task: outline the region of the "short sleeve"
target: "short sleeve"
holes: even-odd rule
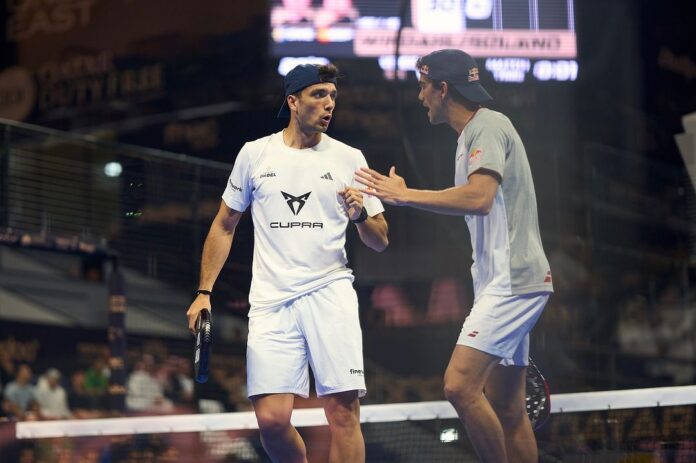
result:
[[[251,175],[250,154],[251,150],[248,142],[241,149],[236,159],[231,173],[228,179],[222,198],[226,205],[231,208],[240,212],[244,212],[249,205],[251,200]]]
[[[363,193],[363,204],[369,216],[372,217],[380,213],[384,212],[384,208],[381,202],[377,197]],[[361,151],[357,150],[356,166],[355,171],[359,170],[362,167],[368,167],[367,161]],[[364,185],[360,184],[354,178],[352,187],[358,189],[364,188]]]
[[[507,141],[507,137],[505,131],[499,125],[486,125],[480,127],[473,135],[470,143],[466,143],[470,146],[468,154],[466,152],[468,165],[466,172],[470,175],[481,169],[485,169],[497,173],[502,180],[504,171]]]

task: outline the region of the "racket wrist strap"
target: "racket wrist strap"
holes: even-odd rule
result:
[[[212,295],[212,291],[203,289],[199,289],[195,291],[195,295],[196,297],[201,294],[205,295],[210,296]]]

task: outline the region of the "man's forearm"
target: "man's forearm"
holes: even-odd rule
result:
[[[214,284],[218,276],[228,257],[233,240],[235,229],[227,230],[218,222],[214,221],[205,242],[202,255],[199,289],[212,290]]]
[[[412,207],[432,212],[449,215],[484,215],[488,213],[490,206],[486,201],[486,196],[481,192],[466,185],[462,185],[438,191],[428,190],[407,189],[400,201],[400,205]]]
[[[378,252],[383,251],[388,245],[388,225],[381,213],[373,217],[370,217],[365,221],[356,225],[361,239],[365,245]]]

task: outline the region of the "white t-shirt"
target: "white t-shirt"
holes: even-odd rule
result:
[[[484,294],[504,296],[553,291],[551,272],[541,241],[539,229],[536,198],[531,172],[525,149],[519,136],[509,119],[501,113],[481,107],[459,136],[456,158],[455,185],[468,184],[470,175],[481,169],[495,172],[501,179],[491,210],[487,215],[465,215],[471,238],[474,262],[471,269],[474,285],[475,299]]]
[[[361,187],[354,179],[354,171],[367,164],[362,152],[323,134],[318,145],[305,149],[294,149],[285,145],[281,131],[271,135],[245,144],[239,152],[222,198],[228,207],[243,213],[251,204],[255,240],[252,273],[252,282],[249,297],[252,312],[276,306],[341,278],[353,278],[351,270],[346,267],[345,234],[349,220],[339,192],[347,186]],[[365,195],[363,204],[370,217],[385,211],[377,198]]]

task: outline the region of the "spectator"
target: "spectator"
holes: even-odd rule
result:
[[[238,411],[235,404],[231,402],[230,392],[226,387],[228,377],[226,369],[218,367],[211,368],[209,380],[204,384],[199,385],[197,390],[199,399],[203,399],[198,404],[204,403],[206,408],[205,414],[213,411],[211,410],[231,412]]]
[[[674,385],[681,385],[692,384],[696,372],[694,366],[696,359],[696,339],[693,334],[696,330],[696,312],[694,308],[684,306],[679,294],[679,288],[671,283],[661,294],[656,307],[657,321],[655,331],[660,355],[663,357],[659,363],[659,373],[669,378]]]
[[[621,314],[617,328],[617,335],[621,351],[625,353],[654,357],[658,355],[658,347],[655,336],[654,323],[650,318],[646,299],[641,296],[636,296],[626,302],[621,309]]]
[[[97,357],[86,371],[84,377],[84,388],[86,393],[98,397],[102,397],[107,394],[108,390],[110,373],[106,363],[102,357]]]
[[[245,369],[243,368],[235,368],[227,379],[226,382],[226,388],[229,392],[229,403],[231,404],[235,411],[247,411],[252,410],[251,403],[247,396],[246,378]]]
[[[636,295],[627,301],[620,309],[620,316],[617,327],[617,338],[621,352],[625,355],[620,358],[618,366],[620,371],[627,376],[629,381],[646,376],[656,379],[665,376],[659,371],[661,362],[658,358],[660,352],[654,327],[655,323],[650,315],[647,301],[644,296]]]
[[[177,405],[182,405],[193,406],[193,380],[190,373],[190,364],[188,360],[175,356],[169,356],[162,367],[158,370],[158,378],[163,387],[165,397],[169,399]]]
[[[65,390],[60,384],[61,374],[56,368],[50,368],[39,381],[36,390],[36,400],[39,406],[40,414],[43,418],[52,419],[61,419],[70,418],[72,415],[68,407],[67,395]]]
[[[28,365],[22,364],[17,371],[16,379],[8,384],[4,391],[4,398],[2,406],[5,413],[9,416],[18,419],[23,419],[28,417],[30,411],[35,402],[35,387],[31,384],[32,372]]]
[[[402,289],[396,285],[386,284],[377,287],[373,290],[371,298],[373,309],[379,310],[384,312],[385,326],[413,326],[417,324],[415,310]]]
[[[15,379],[16,369],[15,365],[9,352],[4,350],[0,350],[0,387],[6,387],[9,383]]]
[[[143,356],[143,360],[137,363],[135,369],[128,378],[126,403],[128,408],[135,411],[142,411],[146,410],[155,411],[167,411],[171,410],[171,402],[164,397],[164,391],[161,383],[156,379],[156,367],[154,359],[151,355],[147,354]]]
[[[85,373],[82,371],[75,371],[71,377],[71,385],[68,396],[68,402],[74,416],[78,418],[93,418],[97,417],[101,414],[93,409],[100,408],[101,404],[95,403],[94,397],[89,395],[85,390],[84,383]]]
[[[84,392],[89,396],[92,409],[98,409],[103,410],[109,408],[109,402],[108,391],[110,376],[111,373],[106,361],[103,356],[98,356],[93,361],[89,368],[84,373],[84,380],[83,384]]]

